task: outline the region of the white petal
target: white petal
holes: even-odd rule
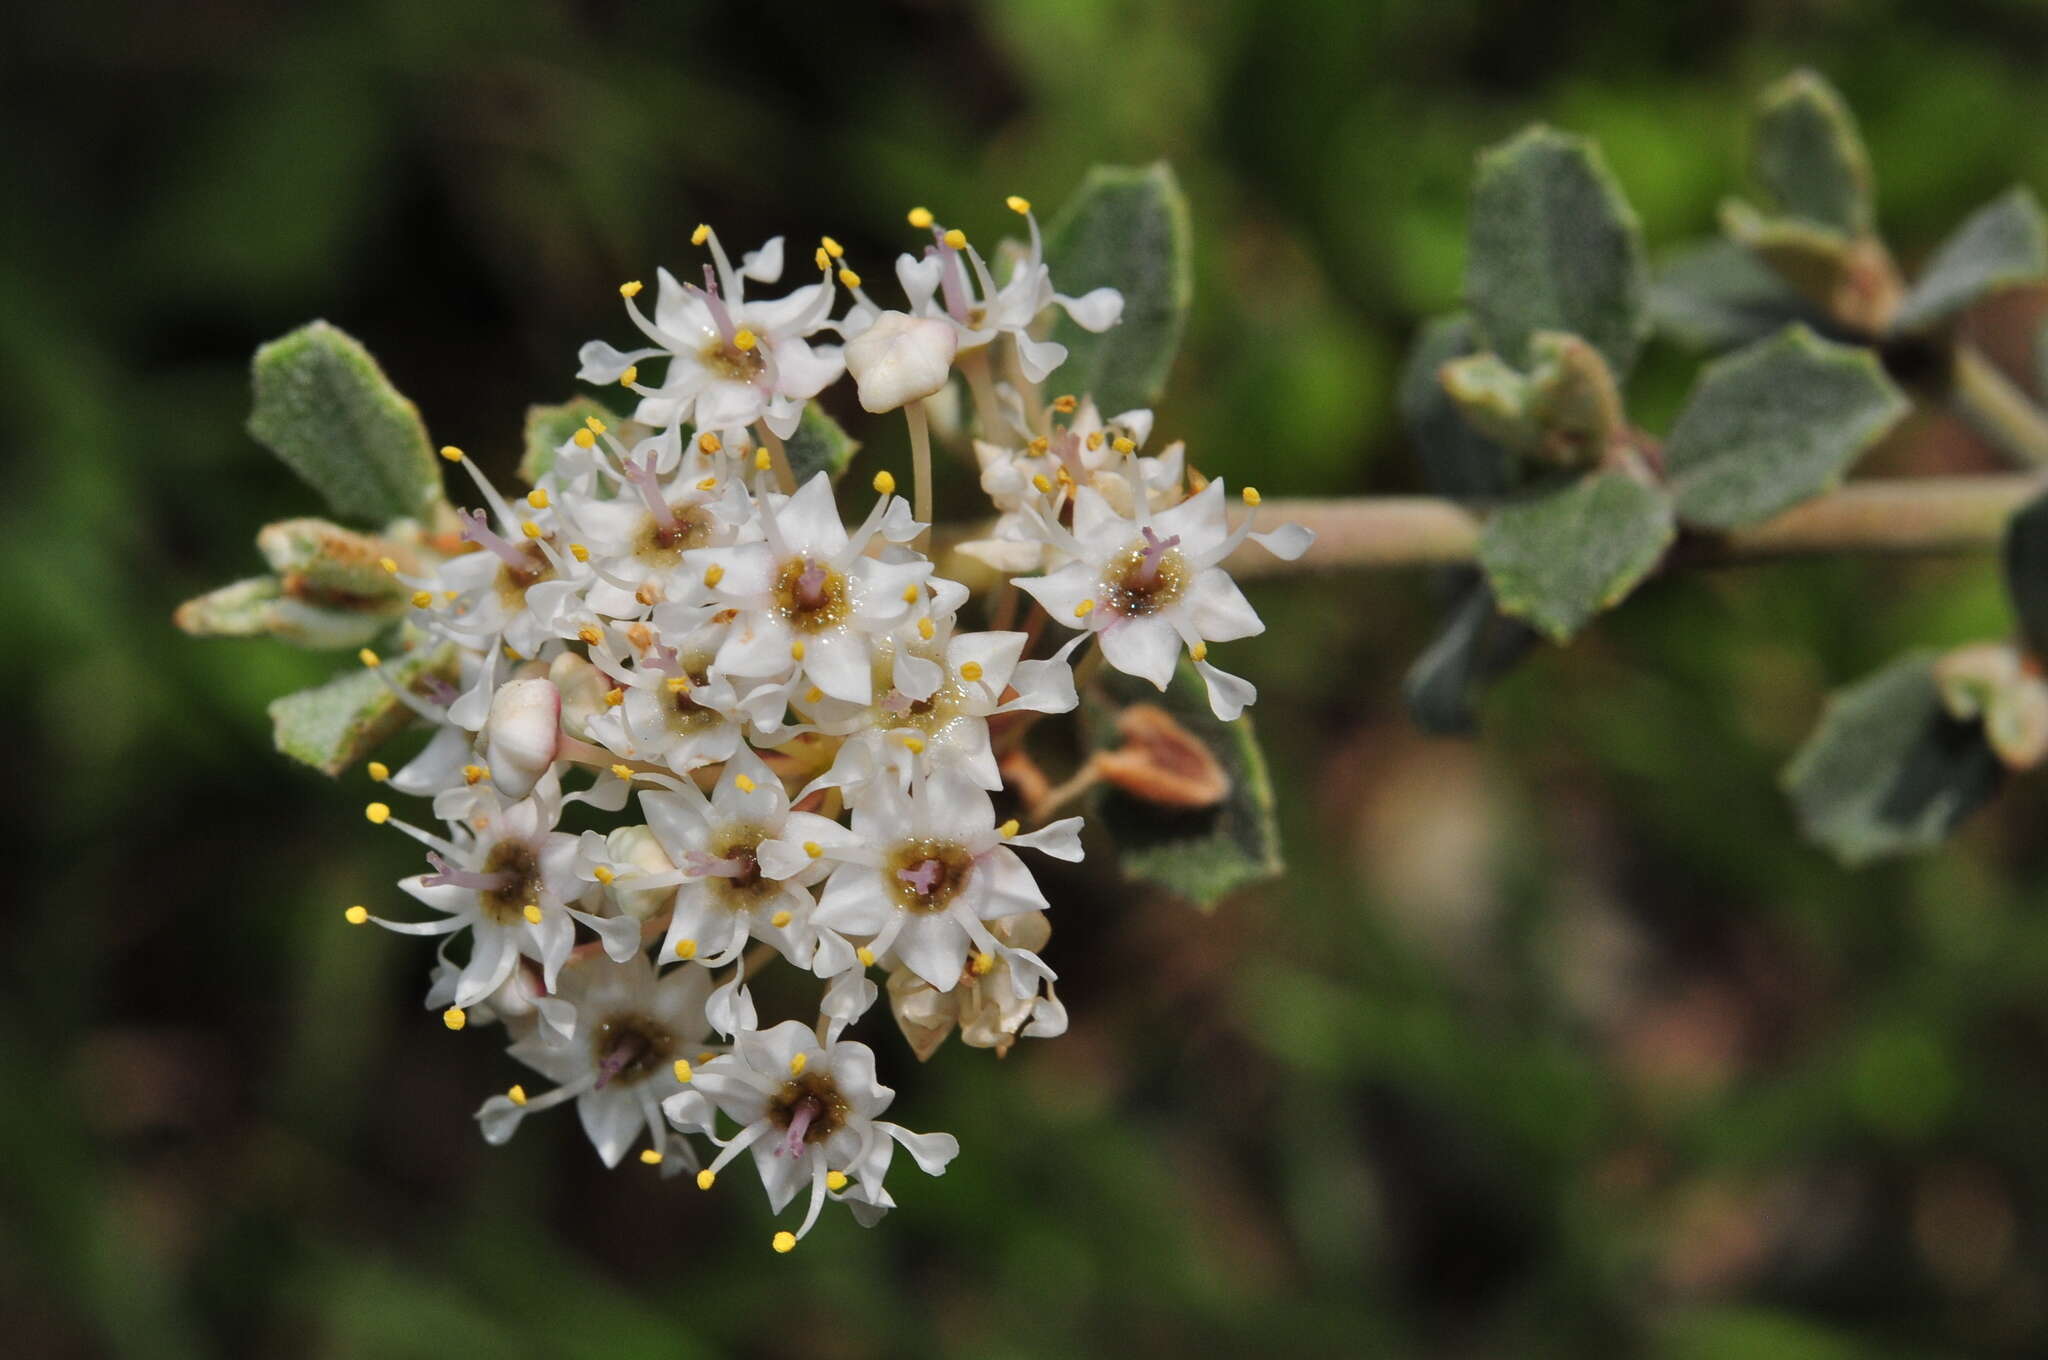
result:
[[[616,1167],[636,1139],[643,1126],[640,1113],[627,1088],[587,1092],[577,1098],[578,1112],[584,1131],[607,1167]]]
[[[1122,295],[1114,288],[1100,287],[1077,298],[1059,296],[1055,299],[1080,326],[1092,332],[1099,333],[1117,324],[1121,317],[1124,301]]]
[[[1013,847],[1024,846],[1036,849],[1054,858],[1072,862],[1080,861],[1084,856],[1079,836],[1084,819],[1077,816],[1058,820],[1032,832],[1010,838],[1007,844]]]
[[[1121,618],[1096,634],[1106,661],[1120,671],[1147,680],[1163,691],[1171,681],[1182,646],[1180,636],[1164,618],[1153,615]]]
[[[784,238],[778,235],[765,243],[760,249],[743,254],[740,272],[745,278],[766,284],[775,284],[779,279],[784,267]]]
[[[958,1140],[952,1135],[940,1132],[918,1134],[893,1123],[878,1126],[897,1142],[901,1144],[927,1175],[940,1176],[959,1152]]]
[[[1195,668],[1206,682],[1212,711],[1219,720],[1232,721],[1257,699],[1256,687],[1242,678],[1222,671],[1205,661],[1195,663]]]

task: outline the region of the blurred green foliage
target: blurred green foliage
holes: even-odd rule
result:
[[[1649,6],[1085,1],[838,10],[523,0],[14,8],[0,23],[8,211],[0,215],[0,352],[11,475],[0,540],[20,845],[0,1003],[0,1324],[12,1355],[501,1356],[1259,1353],[1738,1356],[2037,1354],[2048,1341],[2048,924],[2040,784],[2020,783],[1937,857],[1851,875],[1800,843],[1773,778],[1831,687],[1899,652],[2008,630],[1991,562],[1762,567],[1656,583],[1567,651],[1541,654],[1488,697],[1480,746],[1420,739],[1401,716],[1397,680],[1434,613],[1420,573],[1263,588],[1268,637],[1233,654],[1254,678],[1293,871],[1207,917],[1074,871],[1051,883],[1071,1034],[1001,1061],[953,1045],[922,1070],[871,1020],[906,1123],[957,1132],[964,1155],[873,1233],[836,1217],[783,1259],[752,1186],[703,1194],[633,1168],[606,1176],[566,1117],[487,1150],[468,1112],[512,1073],[485,1032],[452,1037],[418,1006],[425,952],[341,925],[342,906],[387,900],[408,849],[355,817],[362,777],[334,786],[269,751],[265,701],[325,677],[329,658],[173,632],[177,601],[254,568],[256,526],[313,507],[308,491],[243,435],[252,348],[317,315],[360,335],[443,439],[510,473],[528,403],[567,399],[579,341],[622,332],[614,284],[680,258],[700,218],[739,240],[833,232],[871,275],[900,248],[911,202],[994,232],[1010,191],[1055,204],[1090,163],[1171,160],[1190,195],[1198,252],[1194,316],[1160,421],[1203,468],[1289,495],[1413,489],[1390,396],[1417,321],[1456,302],[1473,154],[1537,118],[1597,138],[1659,249],[1709,231],[1754,90],[1799,63],[1825,71],[1857,108],[1877,166],[1879,222],[1910,259],[2010,181],[2048,186],[2048,13],[2029,0]],[[1890,472],[1990,466],[1965,433],[1922,419],[1885,456]],[[1639,374],[1635,413],[1665,422],[1693,363],[1658,345]],[[902,464],[900,434],[842,412],[872,458]],[[2023,353],[2000,312],[1979,338],[2015,369]]]

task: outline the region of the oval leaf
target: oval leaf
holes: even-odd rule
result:
[[[1675,534],[1669,498],[1663,492],[1619,471],[1595,474],[1537,498],[1503,507],[1486,521],[1478,546],[1478,558],[1503,612],[1521,618],[1554,641],[1565,641],[1600,611],[1619,603],[1657,564]]]
[[[1532,629],[1500,613],[1487,582],[1477,572],[1459,570],[1464,589],[1447,614],[1435,638],[1409,667],[1402,684],[1403,698],[1416,725],[1432,735],[1467,735],[1477,727],[1476,701],[1485,685],[1511,668],[1539,637]]]
[[[1832,86],[1815,72],[1800,70],[1773,85],[1762,95],[1751,147],[1751,173],[1775,213],[1806,220],[1852,236],[1868,235],[1873,225],[1871,202],[1872,178],[1867,154],[1849,108]]]
[[[1489,497],[1503,493],[1514,483],[1515,467],[1506,450],[1476,430],[1459,410],[1442,384],[1442,371],[1448,363],[1480,353],[1469,317],[1457,315],[1436,318],[1426,323],[1416,339],[1400,380],[1399,403],[1401,414],[1422,467],[1424,483],[1435,495],[1454,497]]]
[[[1831,697],[1816,729],[1781,776],[1807,836],[1849,865],[1933,848],[1999,787],[2004,769],[1977,723],[1955,719],[1945,709],[1934,677],[1932,653],[1914,653]]]
[[[1145,167],[1095,166],[1047,229],[1046,254],[1054,286],[1064,295],[1078,297],[1098,287],[1116,287],[1124,296],[1121,322],[1102,334],[1090,333],[1061,312],[1051,335],[1070,352],[1053,381],[1060,390],[1091,396],[1106,414],[1157,404],[1177,350],[1192,296],[1192,237],[1186,200],[1169,165],[1161,162]]]
[[[2048,234],[2038,202],[2027,187],[2015,187],[1973,215],[1939,248],[1904,299],[1893,323],[1897,331],[1931,330],[1994,291],[2039,280],[2048,274]]]
[[[254,403],[248,431],[324,496],[337,515],[378,526],[397,518],[425,516],[442,498],[440,472],[416,407],[396,391],[360,342],[327,323],[317,321],[257,349],[253,364]]]
[[[1527,366],[1527,341],[1539,330],[1578,334],[1599,349],[1618,378],[1627,375],[1646,330],[1647,267],[1637,219],[1592,143],[1539,125],[1482,156],[1473,198],[1466,282],[1467,304],[1489,346],[1518,366]]]
[[[1713,530],[1734,528],[1763,521],[1837,483],[1850,466],[1903,416],[1909,406],[1868,350],[1821,340],[1799,324],[1707,367],[1664,446],[1664,457],[1680,519]]]
[[[340,674],[321,686],[280,697],[269,705],[276,747],[282,753],[333,776],[343,772],[412,721],[415,714],[393,694],[382,678],[366,668]],[[389,661],[384,669],[394,682],[423,694],[430,678],[453,682],[457,670],[453,649],[445,647],[421,648]]]
[[[1731,240],[1716,239],[1686,248],[1665,259],[1650,290],[1650,308],[1653,324],[1660,332],[1694,348],[1718,351],[1733,348],[1771,334],[1791,322],[1807,318],[1810,310],[1804,300],[1751,250]]]
[[[841,477],[860,446],[816,401],[810,401],[804,408],[798,428],[785,443],[785,449],[796,484],[801,486],[817,473],[824,470],[835,483]]]

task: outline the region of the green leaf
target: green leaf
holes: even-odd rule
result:
[[[1563,331],[1579,335],[1600,350],[1617,377],[1628,374],[1646,330],[1647,269],[1637,220],[1593,143],[1539,125],[1481,156],[1472,208],[1466,282],[1467,304],[1489,346],[1519,368],[1528,364],[1527,343],[1537,331]]]
[[[1121,322],[1100,335],[1087,332],[1061,312],[1050,337],[1068,348],[1069,355],[1052,380],[1061,391],[1092,395],[1104,415],[1157,404],[1179,345],[1192,295],[1192,236],[1186,199],[1169,165],[1162,161],[1146,167],[1095,166],[1047,229],[1046,256],[1054,285],[1064,295],[1078,297],[1098,287],[1114,287],[1124,295]]]
[[[410,545],[378,536],[358,533],[318,518],[297,518],[267,524],[257,535],[257,546],[273,572],[285,581],[286,591],[302,599],[344,607],[374,606],[397,601],[406,590],[380,563],[388,556],[410,567],[414,559]]]
[[[1782,781],[1795,806],[1804,834],[1849,865],[1933,848],[2000,786],[2003,768],[1977,723],[1956,720],[1945,709],[1933,672],[1934,654],[1918,651],[1831,697],[1814,732],[1784,771]]]
[[[1089,740],[1097,747],[1112,748],[1119,744],[1115,718],[1126,704],[1156,703],[1211,752],[1230,780],[1231,793],[1215,807],[1189,810],[1146,802],[1105,783],[1092,794],[1090,814],[1111,836],[1125,877],[1156,884],[1206,910],[1241,885],[1278,876],[1283,868],[1270,778],[1249,715],[1225,724],[1210,709],[1203,680],[1184,659],[1163,695],[1143,681],[1111,671],[1086,691],[1082,715]]]
[[[190,635],[239,637],[266,636],[308,649],[325,650],[359,647],[374,639],[395,622],[402,612],[402,602],[394,598],[381,604],[336,605],[293,592],[288,582],[267,575],[236,582],[183,603],[174,614],[174,623]]]
[[[1602,472],[1531,499],[1504,506],[1489,518],[1481,533],[1477,556],[1503,612],[1523,619],[1554,641],[1565,641],[1597,613],[1620,602],[1654,569],[1675,535],[1670,501],[1663,492],[1621,472]]]
[[[2043,494],[2015,513],[2009,521],[2002,549],[2006,584],[2023,643],[2037,657],[2048,658],[2048,494]]]
[[[1909,405],[1887,377],[1870,350],[1821,340],[1799,324],[1706,367],[1664,446],[1664,457],[1679,516],[1687,523],[1725,530],[1763,521],[1835,484],[1853,463],[1904,415]]]
[[[1462,592],[1428,647],[1412,663],[1403,680],[1402,693],[1414,722],[1427,733],[1446,736],[1470,734],[1477,726],[1476,701],[1483,687],[1512,667],[1539,637],[1532,629],[1500,613],[1488,584],[1477,572],[1469,572]]]
[[[1731,198],[1720,205],[1719,220],[1727,238],[1757,258],[1811,306],[1831,315],[1843,298],[1858,267],[1859,252],[1868,254],[1869,242],[1860,243],[1837,231],[1802,219],[1765,215],[1746,202]]]
[[[1780,80],[1762,95],[1751,147],[1751,174],[1775,213],[1809,221],[1851,236],[1868,235],[1872,229],[1872,178],[1869,160],[1851,112],[1835,89],[1815,72],[1802,70]]]
[[[1685,248],[1664,260],[1650,291],[1650,311],[1655,328],[1685,345],[1718,352],[1749,343],[1811,314],[1811,308],[1755,252],[1731,240],[1716,239]]]
[[[369,668],[342,673],[323,685],[281,697],[269,705],[276,747],[281,753],[331,775],[338,775],[406,726],[415,716]],[[456,677],[456,659],[452,647],[423,647],[388,661],[383,669],[393,682],[423,695],[430,677],[453,683]]]
[[[805,405],[799,426],[784,445],[796,484],[800,486],[822,470],[835,482],[842,476],[860,445],[814,400]]]
[[[619,426],[621,419],[603,404],[587,396],[577,396],[562,404],[530,404],[525,413],[522,456],[518,469],[519,476],[529,485],[535,485],[551,470],[558,449],[593,417],[611,427]]]
[[[2030,190],[2015,187],[1971,216],[1935,253],[1901,304],[1893,324],[1896,331],[1911,332],[1930,330],[1995,291],[2040,280],[2048,273],[2048,232],[2039,203]]]
[[[1482,354],[1452,361],[1442,369],[1442,384],[1467,420],[1486,435],[1522,456],[1564,466],[1587,466],[1598,462],[1625,423],[1612,373],[1598,352],[1574,334],[1538,331],[1529,342],[1530,365],[1526,374],[1509,366],[1497,354]]]
[[[248,431],[317,490],[341,517],[379,525],[403,517],[424,517],[442,498],[440,473],[417,409],[393,388],[371,356],[356,340],[326,322],[314,322],[258,349],[253,364],[254,403]]]
[[[1492,497],[1505,492],[1515,481],[1515,463],[1504,448],[1475,429],[1456,406],[1440,381],[1444,365],[1479,352],[1470,319],[1462,314],[1435,318],[1425,324],[1414,344],[1400,379],[1399,408],[1422,467],[1424,483],[1436,495],[1456,497]]]

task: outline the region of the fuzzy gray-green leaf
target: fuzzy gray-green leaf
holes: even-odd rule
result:
[[[1230,780],[1230,793],[1216,806],[1198,809],[1170,808],[1147,802],[1105,783],[1092,796],[1090,818],[1110,834],[1123,876],[1159,885],[1205,910],[1241,885],[1278,876],[1283,868],[1271,781],[1249,715],[1225,724],[1211,713],[1203,681],[1185,660],[1163,695],[1143,681],[1110,671],[1084,693],[1083,716],[1090,741],[1099,747],[1117,746],[1116,714],[1128,703],[1156,703],[1210,751]]]
[[[2039,281],[2048,273],[2048,232],[2039,203],[2030,190],[2022,186],[2013,188],[1971,216],[1934,254],[1901,304],[1893,324],[1896,330],[1908,332],[1931,330],[1989,294],[2013,286]]]
[[[399,618],[404,604],[394,596],[383,601],[339,603],[293,588],[290,580],[267,575],[236,582],[185,602],[175,612],[174,621],[184,632],[197,636],[234,637],[265,636],[307,649],[330,650],[359,647],[379,636]]]
[[[1605,472],[1582,478],[1558,490],[1504,506],[1489,518],[1479,538],[1478,558],[1503,612],[1523,619],[1554,641],[1566,641],[1597,613],[1620,602],[1657,564],[1675,533],[1668,496],[1621,472]]]
[[[796,484],[800,486],[820,471],[826,472],[832,481],[837,482],[860,446],[815,400],[804,407],[799,426],[784,445]]]
[[[1618,378],[1628,373],[1646,331],[1647,271],[1638,221],[1592,142],[1537,126],[1481,156],[1472,206],[1466,288],[1467,304],[1488,344],[1516,366],[1526,366],[1528,340],[1537,331],[1563,331],[1578,335],[1599,349]]]
[[[406,726],[414,716],[378,675],[365,668],[340,674],[321,686],[280,697],[269,705],[276,747],[281,753],[331,775],[338,775]],[[398,684],[420,693],[429,677],[453,682],[457,665],[452,647],[420,648],[385,663],[386,674]]]
[[[520,477],[529,485],[535,485],[552,469],[558,449],[593,417],[612,428],[620,424],[619,418],[603,404],[587,396],[577,396],[562,404],[530,404],[525,414],[522,457],[518,469]]]
[[[248,431],[324,496],[337,515],[376,526],[403,517],[424,517],[442,497],[439,469],[416,407],[395,390],[361,343],[326,322],[314,322],[258,349],[253,364],[254,401]]]
[[[1092,395],[1104,414],[1157,404],[1178,348],[1192,296],[1192,236],[1186,199],[1169,165],[1160,162],[1144,167],[1095,166],[1047,229],[1046,254],[1054,286],[1064,295],[1077,297],[1100,287],[1113,287],[1123,294],[1121,321],[1102,334],[1089,333],[1061,311],[1050,337],[1068,348],[1068,358],[1048,380],[1057,391]]]
[[[1813,734],[1785,769],[1782,779],[1806,835],[1848,865],[1934,848],[2000,785],[2003,769],[1978,723],[1957,720],[1945,710],[1934,675],[1932,653],[1914,653],[1831,697]]]
[[[1480,352],[1470,319],[1460,314],[1431,319],[1417,337],[1400,379],[1398,406],[1422,469],[1424,483],[1433,494],[1456,497],[1488,497],[1500,494],[1514,484],[1516,468],[1506,449],[1473,428],[1444,389],[1441,377],[1445,364]]]
[[[1869,350],[1821,340],[1799,324],[1706,367],[1666,442],[1663,455],[1681,520],[1715,530],[1758,523],[1836,484],[1849,467],[1902,417],[1909,407]]]
[[[1650,290],[1650,309],[1655,329],[1689,346],[1712,351],[1726,350],[1759,339],[1808,314],[1810,308],[1793,289],[1752,251],[1730,240],[1714,239],[1676,252],[1663,261]]]
[[[1751,145],[1751,175],[1776,213],[1825,226],[1852,237],[1872,231],[1872,178],[1868,157],[1849,108],[1830,84],[1813,71],[1798,71],[1771,86],[1761,97]]]
[[[2002,551],[2008,595],[2018,621],[2022,642],[2037,657],[2048,657],[2048,495],[2039,496],[2014,514],[2008,523]]]

